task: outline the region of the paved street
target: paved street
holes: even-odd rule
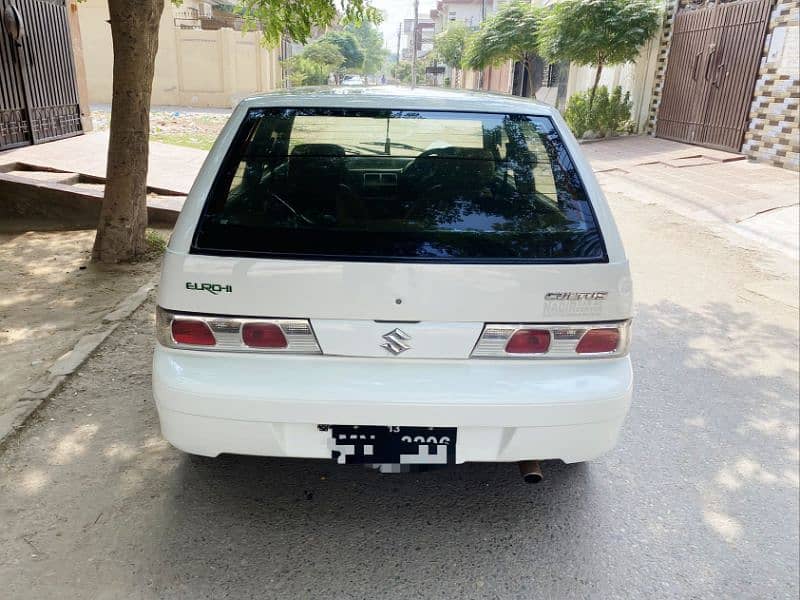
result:
[[[514,465],[467,464],[450,470],[394,476],[317,461],[227,457],[216,460],[188,459],[160,439],[150,391],[149,357],[152,340],[152,302],[122,326],[0,457],[0,588],[6,598],[337,598],[796,598],[798,593],[798,311],[752,290],[754,284],[786,283],[783,276],[758,267],[779,262],[796,274],[796,263],[741,248],[660,205],[629,199],[617,190],[610,199],[632,260],[637,304],[632,354],[637,378],[633,408],[616,451],[584,467],[545,463],[545,481],[536,487],[522,484]]]

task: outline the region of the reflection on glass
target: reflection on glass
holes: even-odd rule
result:
[[[570,159],[549,118],[498,114],[340,109],[252,109],[215,184],[196,235],[194,251],[317,258],[400,260],[513,261],[604,259],[604,249],[585,191]]]

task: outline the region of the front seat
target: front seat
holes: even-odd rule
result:
[[[288,163],[288,187],[292,201],[302,213],[316,222],[329,222],[337,220],[337,201],[342,192],[342,184],[345,172],[345,149],[335,144],[311,143],[296,145],[291,152]]]

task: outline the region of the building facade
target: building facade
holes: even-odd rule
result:
[[[795,170],[800,170],[800,5],[797,0],[664,0],[664,23],[662,31],[642,48],[637,59],[630,63],[608,67],[603,70],[601,84],[610,87],[620,86],[631,94],[633,127],[635,131],[684,142],[742,153],[752,159]],[[594,66],[535,64],[533,82],[529,82],[519,64],[509,63],[479,73],[467,71],[458,79],[461,87],[527,95],[532,85],[538,99],[563,109],[566,99],[573,94],[587,89],[594,83]],[[461,22],[474,27],[475,19],[490,17],[502,3],[489,0],[441,0],[430,14],[440,32],[450,23]],[[531,0],[535,5],[546,6],[556,0]]]

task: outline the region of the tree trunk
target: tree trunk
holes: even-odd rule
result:
[[[146,249],[145,232],[147,221],[146,195],[148,162],[149,115],[155,57],[157,52],[159,23],[164,7],[164,0],[108,0],[113,48],[113,84],[112,107],[105,190],[99,223],[93,249],[93,259],[105,263],[128,261],[144,253]]]
[[[589,109],[591,110],[597,89],[599,85],[603,67],[603,61],[598,61],[594,82],[590,92],[589,103]]]
[[[536,100],[536,95],[534,89],[533,70],[532,66],[532,62],[533,58],[529,56],[525,56],[522,61],[525,73],[527,73],[529,89],[529,97]],[[524,80],[523,82],[523,89],[524,87]]]

